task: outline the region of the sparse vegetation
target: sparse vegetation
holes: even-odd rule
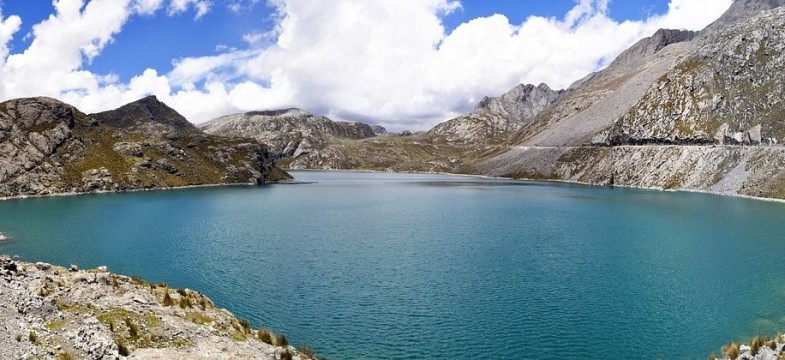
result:
[[[268,344],[272,345],[274,341],[273,338],[274,338],[274,334],[269,330],[265,329],[261,329],[257,330],[257,338],[261,341]]]
[[[732,359],[736,359],[740,354],[740,344],[736,343],[737,342],[733,342],[722,347],[722,354],[726,357],[728,357]]]
[[[121,339],[117,339],[115,342],[116,346],[117,344],[119,354],[122,356],[129,356],[130,352],[124,341]]]
[[[173,306],[175,305],[174,301],[170,295],[168,291],[166,291],[163,300],[163,305],[169,307]]]
[[[129,330],[129,333],[131,337],[137,337],[139,336],[139,332],[140,330],[138,325],[133,322],[130,318],[126,317],[124,321]]]
[[[54,320],[47,323],[46,328],[51,331],[55,330],[59,330],[65,328],[67,324],[67,321],[63,320]]]
[[[55,358],[57,360],[77,360],[78,358],[77,356],[72,353],[67,351],[63,351],[63,352],[58,353]]]
[[[38,343],[38,337],[36,333],[36,332],[31,330],[28,335],[28,339],[31,343],[36,344]]]
[[[284,349],[280,354],[280,359],[283,360],[292,360],[293,356],[289,350],[288,348],[286,349]]]

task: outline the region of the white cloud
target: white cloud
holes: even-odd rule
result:
[[[167,11],[170,16],[173,16],[185,12],[192,8],[196,11],[195,19],[199,19],[208,13],[211,9],[212,5],[212,1],[208,0],[171,0]]]
[[[8,44],[12,39],[15,33],[18,32],[20,27],[22,23],[21,19],[17,16],[11,16],[7,18],[2,17],[4,16],[0,8],[0,65],[3,64],[5,59],[8,54]]]
[[[617,22],[607,16],[608,0],[581,0],[562,18],[531,17],[517,25],[501,14],[468,21],[447,34],[440,17],[461,7],[458,0],[332,0],[316,7],[313,0],[267,0],[277,11],[275,28],[261,37],[253,33],[245,37],[250,46],[243,50],[229,49],[215,56],[174,59],[172,69],[150,69],[123,85],[111,76],[102,76],[83,70],[91,58],[98,56],[132,14],[152,14],[164,6],[170,16],[193,9],[198,19],[209,11],[212,2],[205,0],[92,0],[84,8],[81,0],[58,0],[56,15],[35,26],[31,45],[24,52],[8,56],[3,66],[8,39],[17,31],[19,18],[0,19],[0,98],[39,95],[57,96],[87,111],[105,110],[153,93],[196,123],[231,112],[296,106],[344,119],[381,123],[393,129],[422,129],[471,109],[474,102],[486,95],[497,95],[520,83],[546,83],[559,89],[610,61],[633,43],[661,27],[699,29],[716,19],[733,0],[671,0],[668,12],[642,21]]]
[[[163,6],[164,0],[135,0],[133,4],[133,8],[135,12],[144,15],[152,15],[156,12]]]

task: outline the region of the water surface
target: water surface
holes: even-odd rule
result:
[[[239,316],[284,333],[295,343],[308,343],[330,359],[463,359],[476,358],[601,359],[618,356],[636,358],[703,358],[727,341],[785,329],[785,208],[783,204],[705,195],[520,182],[449,176],[315,172],[294,172],[295,177],[310,184],[214,188],[24,200],[0,202],[0,230],[14,239],[0,244],[0,253],[16,254],[27,260],[94,267],[107,264],[111,270],[178,287],[196,288]]]

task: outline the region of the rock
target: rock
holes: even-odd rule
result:
[[[237,137],[252,138],[271,146],[274,153],[280,158],[295,158],[306,155],[318,156],[322,149],[326,147],[330,139],[340,139],[357,140],[371,138],[377,136],[372,127],[364,123],[334,121],[326,117],[315,115],[301,109],[285,109],[283,110],[257,111],[220,117],[202,124],[200,128],[209,134]]]
[[[759,124],[747,131],[747,137],[750,145],[759,145],[762,143],[762,139],[761,134],[762,126]]]
[[[35,266],[38,270],[45,271],[47,271],[51,269],[52,267],[52,265],[48,263],[42,262],[37,262],[36,261]]]
[[[97,271],[102,272],[108,272],[108,267],[106,266],[100,266],[96,268]]]
[[[476,105],[473,113],[450,120],[438,125],[428,132],[431,134],[441,136],[452,142],[485,143],[500,139],[504,139],[528,124],[533,118],[557,100],[563,92],[551,90],[545,83],[538,86],[521,84],[499,97],[486,97]]]
[[[95,277],[95,281],[100,284],[108,285],[111,284],[111,280],[108,273],[104,272],[100,272],[102,273],[96,273]]]
[[[196,305],[184,310],[177,306],[167,306],[158,296],[159,292],[171,290],[106,272],[93,273],[83,272],[47,273],[32,264],[19,263],[19,268],[25,268],[29,276],[9,276],[4,269],[13,260],[0,255],[0,328],[6,336],[0,337],[0,359],[37,358],[51,359],[65,357],[83,359],[126,359],[119,352],[118,343],[122,343],[130,353],[130,358],[143,359],[165,359],[220,358],[272,360],[287,349],[296,358],[309,359],[292,347],[278,347],[261,342],[254,331],[246,332],[244,341],[235,341],[231,336],[237,332],[235,325],[241,321],[226,310],[215,308],[209,299],[198,293],[188,290],[183,293]],[[204,324],[191,321],[189,313],[211,320]],[[37,339],[36,343],[27,340],[29,333],[34,333]],[[144,339],[145,346],[138,346],[134,336]],[[111,287],[111,275],[117,279],[116,287]],[[130,335],[131,323],[139,334]],[[172,291],[171,296],[178,300],[181,295]],[[94,275],[95,281],[86,281]],[[203,310],[199,303],[207,304]],[[14,339],[19,334],[21,342]]]
[[[77,272],[79,271],[79,267],[77,265],[71,264],[69,268],[69,271],[73,272]]]

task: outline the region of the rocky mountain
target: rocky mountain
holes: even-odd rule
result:
[[[719,21],[687,42],[689,36],[677,37],[681,42],[667,45],[650,55],[645,50],[641,66],[619,69],[616,62],[558,101],[535,120],[542,128],[519,134],[512,146],[502,153],[473,164],[472,172],[530,178],[549,178],[599,184],[706,191],[717,193],[763,197],[785,198],[785,147],[775,146],[785,135],[785,105],[782,101],[785,78],[780,71],[785,60],[785,8],[777,1],[738,0]],[[598,100],[575,105],[576,113],[549,117],[547,113],[560,113],[576,104],[575,94],[584,91]],[[605,95],[591,87],[599,77],[615,78],[616,85],[607,87]],[[603,111],[591,111],[599,105]]]
[[[440,171],[535,179],[567,180],[592,184],[703,191],[725,194],[785,198],[785,146],[778,146],[785,138],[784,67],[785,57],[785,0],[736,0],[721,18],[701,32],[663,29],[640,41],[618,56],[609,66],[578,81],[565,91],[557,93],[546,86],[521,85],[501,97],[483,99],[473,112],[441,124],[426,133],[403,137],[386,136],[355,140],[329,141],[318,155],[289,164],[292,168],[366,169],[392,171]]]
[[[72,106],[50,98],[29,98],[12,100],[0,103],[0,197],[163,188],[194,185],[237,183],[257,183],[288,178],[286,174],[275,166],[273,156],[265,145],[249,139],[230,139],[204,134],[166,105],[151,97],[135,102],[116,110],[88,116]]]
[[[553,91],[546,83],[538,86],[521,84],[499,97],[486,97],[478,103],[472,113],[445,122],[436,126],[429,132],[433,135],[440,136],[452,142],[499,142],[505,140],[508,136],[524,127],[531,120],[554,102],[562,95],[564,91]]]
[[[117,109],[89,115],[100,122],[115,128],[124,129],[131,132],[150,135],[158,137],[170,137],[174,138],[188,135],[197,134],[200,132],[196,127],[173,109],[161,102],[154,96],[149,96],[134,102],[123,106]]]
[[[374,128],[366,124],[355,122],[347,122],[333,121],[326,117],[312,114],[306,111],[298,109],[286,109],[284,110],[262,111],[249,112],[225,116],[201,124],[200,128],[207,133],[222,136],[252,138],[269,145],[277,157],[285,159],[289,162],[302,158],[316,158],[323,157],[322,151],[326,148],[331,141],[356,140],[375,137],[379,131],[387,131],[381,127]]]

